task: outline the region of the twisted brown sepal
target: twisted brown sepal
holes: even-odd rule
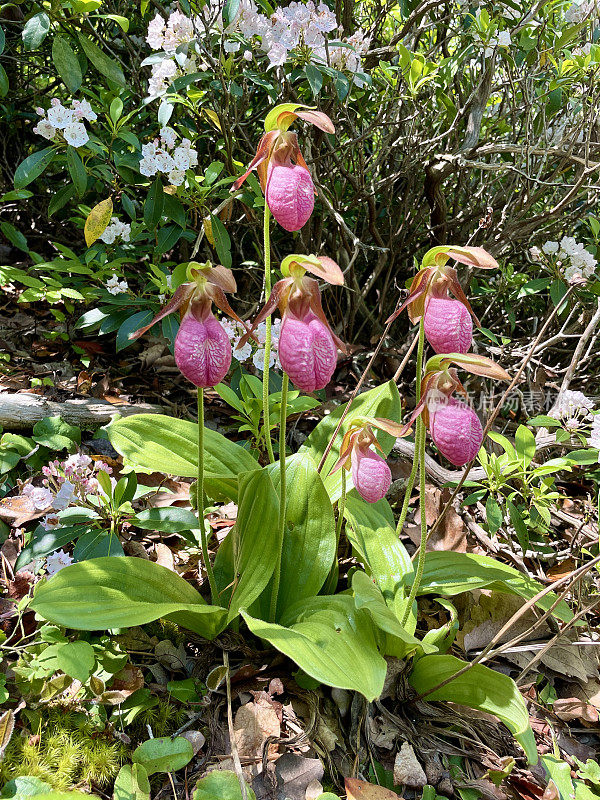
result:
[[[179,286],[170,300],[158,313],[149,324],[131,333],[128,338],[135,341],[151,328],[159,321],[176,311],[181,310],[181,317],[184,314],[190,301],[196,285],[192,283],[187,283]]]
[[[398,437],[406,434],[402,432],[404,427],[388,419],[367,417],[360,417],[355,419],[343,438],[340,448],[340,457],[330,470],[331,475],[341,468],[350,469],[349,460],[354,446],[366,447],[373,446],[384,456],[385,454],[372,429],[377,429]]]
[[[231,189],[232,192],[239,190],[252,171],[270,158],[273,146],[279,135],[279,131],[274,130],[264,134],[260,140],[254,157],[248,166],[247,171],[233,183]]]

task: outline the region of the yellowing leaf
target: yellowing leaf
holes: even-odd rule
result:
[[[212,221],[210,217],[206,217],[203,221],[203,225],[205,234],[210,244],[214,247],[215,243],[212,226]]]
[[[103,233],[110,222],[113,210],[113,203],[111,198],[107,198],[93,207],[85,222],[84,230],[85,242],[89,248]]]
[[[0,758],[1,758],[12,736],[15,722],[14,714],[12,710],[9,710],[0,716]]]
[[[220,131],[222,130],[220,122],[217,114],[212,110],[206,108],[202,110],[206,117],[214,124],[216,128]]]

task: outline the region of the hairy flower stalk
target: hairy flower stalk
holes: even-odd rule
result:
[[[269,383],[271,340],[271,313],[265,318],[265,337],[263,371],[263,431],[270,464],[274,462],[274,457],[270,426],[269,397]],[[269,298],[271,291],[271,258],[270,235],[270,211],[268,205],[265,201],[263,223],[264,270],[265,297]]]
[[[284,278],[276,283],[267,302],[253,323],[252,332],[278,307],[282,316],[282,324],[279,339],[279,358],[285,372],[299,389],[309,392],[324,388],[331,379],[337,362],[337,349],[346,350],[345,345],[332,331],[322,308],[318,281],[305,275],[308,271],[333,285],[342,285],[344,281],[343,275],[337,264],[327,257],[292,255],[282,261],[281,268]]]
[[[221,266],[212,267],[209,263],[203,265],[191,261],[187,271],[190,282],[179,286],[171,300],[148,325],[131,334],[130,339],[137,339],[157,322],[178,310],[182,318],[175,342],[175,361],[182,374],[197,387],[198,442],[197,509],[202,554],[211,592],[212,602],[216,603],[218,595],[216,583],[208,552],[208,539],[205,526],[204,511],[204,388],[215,386],[226,376],[232,359],[232,351],[229,337],[212,312],[213,302],[223,311],[247,328],[245,324],[229,306],[225,293],[235,291],[236,285],[231,271]]]
[[[277,222],[287,231],[292,232],[299,230],[306,224],[313,211],[315,190],[311,174],[299,148],[297,135],[287,129],[298,118],[310,123],[327,133],[333,134],[336,130],[328,116],[312,108],[297,104],[287,103],[275,107],[265,118],[265,132],[258,145],[255,155],[244,174],[238,178],[232,186],[232,191],[238,191],[252,170],[257,170],[266,203]]]

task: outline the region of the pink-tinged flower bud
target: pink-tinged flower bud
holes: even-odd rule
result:
[[[481,446],[483,439],[483,430],[479,419],[475,413],[469,406],[453,397],[449,397],[446,405],[438,406],[434,409],[430,409],[429,426],[431,437],[440,452],[454,465],[460,467],[466,464],[476,456]]]
[[[357,446],[353,448],[351,458],[352,474],[354,486],[360,495],[366,502],[374,503],[386,496],[390,487],[392,478],[390,469],[385,460],[370,448]]]
[[[283,164],[274,161],[269,164],[266,183],[265,198],[271,212],[278,223],[286,230],[290,232],[300,230],[311,216],[314,206],[314,185],[310,173],[305,167],[291,163]]]
[[[425,335],[432,348],[439,354],[452,353],[466,353],[471,349],[473,326],[471,315],[468,310],[462,302],[448,298],[434,297],[428,298],[423,319]]]
[[[232,350],[230,340],[222,326],[210,312],[203,320],[199,320],[190,313],[186,313],[182,321],[175,340],[175,359],[177,366],[184,376],[199,388],[213,387],[224,379],[230,366],[232,357]]]
[[[337,350],[331,333],[327,327],[310,309],[301,319],[290,312],[285,314],[280,332],[278,352],[281,365],[293,383],[302,391],[311,392],[325,387],[331,379],[337,363]]]

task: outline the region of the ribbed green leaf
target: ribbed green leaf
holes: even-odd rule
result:
[[[480,664],[476,664],[462,675],[427,696],[428,701],[440,700],[457,703],[495,715],[508,727],[525,751],[529,762],[533,764],[537,762],[537,753],[534,736],[529,723],[529,717],[525,703],[514,681],[507,676]],[[428,655],[417,661],[409,677],[409,682],[420,694],[428,691],[453,675],[466,666],[466,662],[449,655]]]
[[[237,617],[240,609],[248,607],[257,599],[267,585],[274,571],[281,549],[278,514],[279,501],[267,468],[243,474],[239,480],[238,512],[235,529],[230,534],[234,536],[233,547],[233,565],[235,585],[229,604],[228,622]]]
[[[182,477],[197,477],[198,433],[197,424],[163,415],[140,414],[117,420],[108,429],[109,439],[117,451],[126,459],[128,464],[143,470],[159,471]],[[206,427],[204,434],[205,466],[205,491],[212,497],[222,494],[236,501],[238,489],[237,479],[239,474],[256,469],[258,464],[248,451],[217,432]]]
[[[360,692],[371,702],[381,694],[386,672],[386,662],[377,650],[371,619],[364,610],[357,610],[351,597],[342,595],[333,597],[318,597],[306,602],[304,611],[299,611],[297,603],[295,619],[287,626],[261,621],[242,611],[245,620],[252,633],[267,641],[294,661],[300,668],[314,679],[331,686]]]
[[[31,606],[43,619],[77,630],[100,630],[141,625],[164,617],[207,638],[212,638],[223,629],[227,612],[222,607],[207,605],[199,593],[186,581],[175,573],[153,562],[131,557],[114,558],[106,557],[77,563],[63,569],[48,580],[38,584]]]

